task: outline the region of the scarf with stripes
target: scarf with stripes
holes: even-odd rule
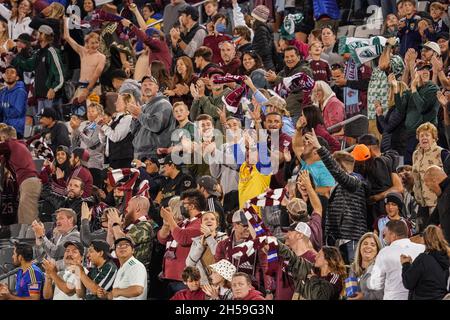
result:
[[[139,185],[138,190],[134,195],[133,192],[135,185],[140,175],[139,170],[134,168],[123,168],[121,169],[115,169],[108,172],[108,180],[112,187],[118,187],[119,190],[124,191],[125,195],[125,208],[131,198],[135,195],[141,195],[149,198],[149,184],[147,180],[141,181]],[[125,181],[121,180],[128,179]]]
[[[170,236],[171,240],[167,241],[166,244],[166,251],[164,255],[164,258],[171,259],[175,259],[176,257],[175,252],[178,245],[178,242],[173,238],[172,233]],[[179,227],[182,229],[186,229],[187,226],[192,223],[198,219],[201,219],[202,214],[200,214],[195,217],[191,219],[184,219],[180,224],[179,222]]]
[[[255,231],[256,235],[255,239],[250,240],[235,246],[232,250],[232,257],[236,259],[246,258],[247,259],[260,249],[266,245],[270,246],[267,255],[268,267],[267,274],[271,275],[277,271],[278,267],[278,256],[277,251],[278,243],[276,238],[272,236],[268,228],[264,224],[262,220],[256,212],[253,205],[262,207],[279,205],[286,194],[286,190],[281,188],[280,189],[270,190],[251,199],[247,202],[244,210],[244,214],[250,224]]]
[[[286,98],[292,91],[296,90],[311,91],[315,84],[314,79],[305,73],[303,72],[299,72],[290,77],[286,77],[277,85],[273,89],[277,94],[283,98]]]
[[[248,86],[244,83],[245,77],[236,75],[227,74],[226,76],[215,75],[212,80],[214,84],[222,84],[227,83],[234,82],[240,85],[233,90],[227,95],[222,97],[222,100],[228,111],[234,114],[238,111],[242,98],[247,96],[249,90]]]

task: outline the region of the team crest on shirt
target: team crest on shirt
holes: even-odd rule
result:
[[[191,181],[187,180],[185,181],[184,182],[184,186],[186,187],[190,187],[191,185]]]

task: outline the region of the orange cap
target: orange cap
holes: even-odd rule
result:
[[[369,159],[371,157],[369,148],[365,145],[363,144],[360,144],[356,145],[351,153],[351,154],[355,160],[356,161],[365,161]]]
[[[90,101],[91,102],[100,103],[100,98],[97,94],[93,93],[89,95],[88,98]]]

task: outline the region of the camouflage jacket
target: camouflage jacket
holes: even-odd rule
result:
[[[329,282],[316,276],[312,276],[309,280],[307,276],[312,272],[313,265],[308,261],[301,257],[298,257],[289,247],[278,241],[278,254],[280,258],[288,261],[288,265],[287,269],[293,280],[295,289],[294,291],[293,300],[331,300],[334,292],[333,285]]]
[[[148,268],[150,264],[151,260],[152,253],[154,240],[156,236],[155,232],[152,225],[150,221],[146,220],[142,220],[137,223],[130,226],[126,235],[134,241],[135,245],[134,253],[134,257],[144,264]]]

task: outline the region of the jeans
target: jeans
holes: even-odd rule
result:
[[[38,99],[37,109],[35,115],[36,119],[35,119],[37,124],[39,121],[38,117],[41,113],[44,108],[52,108],[56,111],[57,117],[56,121],[57,120],[63,120],[62,107],[61,108],[62,102],[62,98],[58,98],[53,100],[43,99]]]
[[[350,265],[353,262],[358,241],[354,240],[352,240],[340,246],[339,249],[341,253],[343,258],[346,265]]]

